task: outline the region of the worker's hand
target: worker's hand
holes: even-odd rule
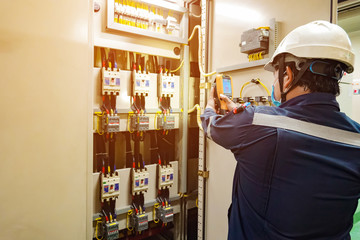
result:
[[[236,109],[236,104],[232,101],[226,96],[222,94],[220,94],[220,100],[225,101],[226,104],[229,111],[232,111],[235,107]]]
[[[214,93],[215,89],[213,86],[210,91],[210,94],[209,94],[206,108],[210,108],[214,110],[216,113],[215,104]]]

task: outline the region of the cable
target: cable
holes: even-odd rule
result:
[[[129,228],[129,216],[132,215],[133,211],[134,210],[129,210],[127,214],[126,225],[127,228],[130,232],[133,231],[133,227]]]
[[[104,237],[98,238],[98,224],[101,223],[102,223],[101,218],[97,218],[96,221],[97,221],[96,226],[95,232],[95,236],[97,240],[102,240],[103,238]]]
[[[132,115],[133,117],[133,112],[129,112],[128,117],[127,124],[127,128],[130,133],[133,133],[135,131],[131,131],[130,128],[130,119]]]
[[[191,113],[195,111],[196,108],[197,112],[197,122],[199,129],[201,129],[203,132],[201,117],[200,119],[201,113],[201,109],[199,105],[197,103],[192,109],[188,110],[188,113]]]
[[[240,99],[242,96],[242,92],[245,86],[249,85],[251,82],[252,81],[247,81],[249,82],[244,83],[241,88],[240,93]]]
[[[245,86],[249,85],[251,83],[260,84],[266,91],[269,97],[270,95],[271,97],[271,94],[267,87],[261,82],[259,78],[255,79],[251,79],[253,80],[247,82],[242,85],[240,92],[240,99],[242,96],[242,92]]]
[[[159,208],[160,204],[158,203],[156,203],[153,208],[153,220],[156,224],[157,223],[161,220],[157,219],[156,221],[156,208]]]
[[[182,65],[183,67],[184,61],[185,60],[182,60],[179,66],[179,67],[174,70],[170,70],[171,73],[176,72],[180,69],[181,69]]]
[[[195,34],[196,28],[198,31],[199,44],[198,51],[198,60],[199,70],[201,74],[205,77],[211,76],[217,73],[218,72],[214,71],[210,73],[205,73],[202,68],[202,55],[201,57],[202,41],[201,29],[200,25],[196,25],[193,30],[191,35],[188,40],[189,41],[191,41]]]

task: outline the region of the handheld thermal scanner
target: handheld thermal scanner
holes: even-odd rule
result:
[[[228,110],[228,109],[225,101],[221,100],[220,99],[220,94],[222,94],[226,96],[231,100],[233,99],[233,84],[231,76],[225,75],[217,75],[215,81],[215,90],[214,95],[215,103],[215,107],[223,116]]]

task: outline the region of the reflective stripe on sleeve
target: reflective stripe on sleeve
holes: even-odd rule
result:
[[[258,125],[277,128],[281,128],[298,132],[303,133],[308,135],[342,143],[356,146],[360,146],[360,134],[344,130],[334,128],[313,123],[307,122],[284,116],[276,115],[272,115],[260,113],[256,113],[255,112],[252,125]]]
[[[207,127],[207,137],[212,140],[211,134],[210,130],[212,121],[216,116],[215,114],[215,116],[211,116],[209,119],[209,123]]]

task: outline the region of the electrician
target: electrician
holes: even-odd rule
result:
[[[235,104],[223,95],[220,97],[226,102],[230,112],[223,116],[217,115],[214,108],[213,88],[202,118],[202,124],[208,138],[225,148],[231,150],[237,161],[233,182],[232,203],[228,212],[228,239],[253,240],[274,240],[297,239],[338,240],[351,239],[349,234],[353,223],[353,215],[357,207],[360,191],[360,125],[340,111],[336,98],[339,93],[339,82],[344,72],[353,72],[354,58],[350,41],[344,30],[338,26],[325,21],[315,21],[292,30],[282,41],[269,62],[265,66],[265,70],[273,72],[275,78],[272,92],[273,104],[280,107],[258,106],[251,106],[238,113],[234,113]]]

